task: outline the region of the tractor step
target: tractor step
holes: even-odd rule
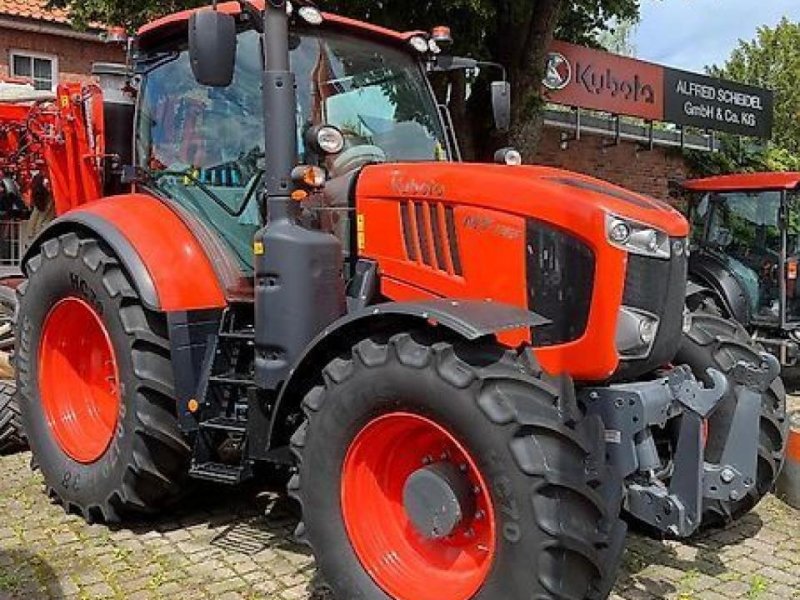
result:
[[[219,338],[228,340],[247,341],[254,341],[255,337],[255,332],[248,332],[219,332]]]
[[[248,480],[253,476],[250,469],[241,465],[230,465],[221,463],[207,462],[208,463],[193,464],[189,472],[190,477],[219,484],[232,485],[236,485]]]
[[[201,429],[206,430],[220,431],[233,434],[239,434],[244,435],[247,431],[247,426],[246,422],[237,419],[224,417],[218,417],[205,421],[201,421],[199,425]]]
[[[226,385],[240,387],[248,387],[256,385],[253,380],[227,375],[223,376],[211,376],[209,379],[209,384]]]

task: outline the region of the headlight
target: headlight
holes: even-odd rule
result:
[[[671,240],[667,234],[657,229],[612,215],[608,215],[606,221],[607,239],[611,244],[631,253],[668,260],[671,256]]]
[[[410,38],[409,43],[415,50],[421,53],[426,53],[430,51],[428,39],[420,35],[416,35]]]
[[[324,17],[320,10],[311,6],[301,6],[298,10],[299,16],[307,23],[311,25],[317,26],[322,24],[324,20]]]
[[[660,322],[657,316],[636,308],[622,306],[616,332],[616,343],[618,351],[623,359],[641,359],[649,356],[658,333]]]

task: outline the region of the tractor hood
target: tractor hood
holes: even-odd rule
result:
[[[357,188],[358,199],[425,200],[486,208],[515,215],[534,218],[567,228],[579,235],[584,228],[596,231],[596,226],[604,227],[606,215],[610,214],[656,228],[673,237],[687,237],[690,227],[682,214],[664,202],[625,189],[597,179],[571,172],[547,167],[527,166],[516,167],[484,164],[449,163],[410,163],[368,166],[362,173]]]

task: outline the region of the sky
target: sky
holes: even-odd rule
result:
[[[757,28],[763,25],[775,26],[784,15],[795,21],[800,21],[800,0],[642,0],[641,21],[634,37],[636,56],[642,59],[694,72],[703,72],[706,65],[723,63],[737,45],[739,39],[751,40],[755,37]]]

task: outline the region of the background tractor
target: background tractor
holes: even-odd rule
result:
[[[689,215],[693,229],[689,276],[693,285],[690,303],[693,309],[737,320],[761,344],[776,356],[784,367],[796,367],[800,358],[800,198],[798,194],[800,173],[753,173],[718,177],[689,181],[682,184],[689,197]]]
[[[771,488],[783,461],[787,423],[778,363],[729,320],[684,312],[689,228],[685,217],[662,202],[583,176],[554,169],[520,166],[514,151],[498,151],[497,164],[461,164],[446,107],[436,104],[428,73],[476,67],[476,61],[444,55],[435,37],[422,32],[401,33],[320,11],[310,3],[227,2],[166,17],[139,30],[128,81],[106,82],[103,107],[63,94],[57,104],[74,109],[66,125],[85,132],[88,123],[106,123],[102,151],[72,153],[49,164],[49,171],[85,174],[55,207],[60,217],[36,238],[22,261],[26,279],[18,288],[16,360],[20,405],[31,448],[51,498],[89,521],[112,522],[165,509],[188,491],[192,479],[233,485],[278,470],[289,477],[288,492],[304,509],[297,536],[311,545],[324,577],[340,599],[605,598],[613,585],[625,538],[624,514],[664,535],[683,537],[747,513]],[[501,81],[492,85],[497,124],[507,125],[509,85]]]

